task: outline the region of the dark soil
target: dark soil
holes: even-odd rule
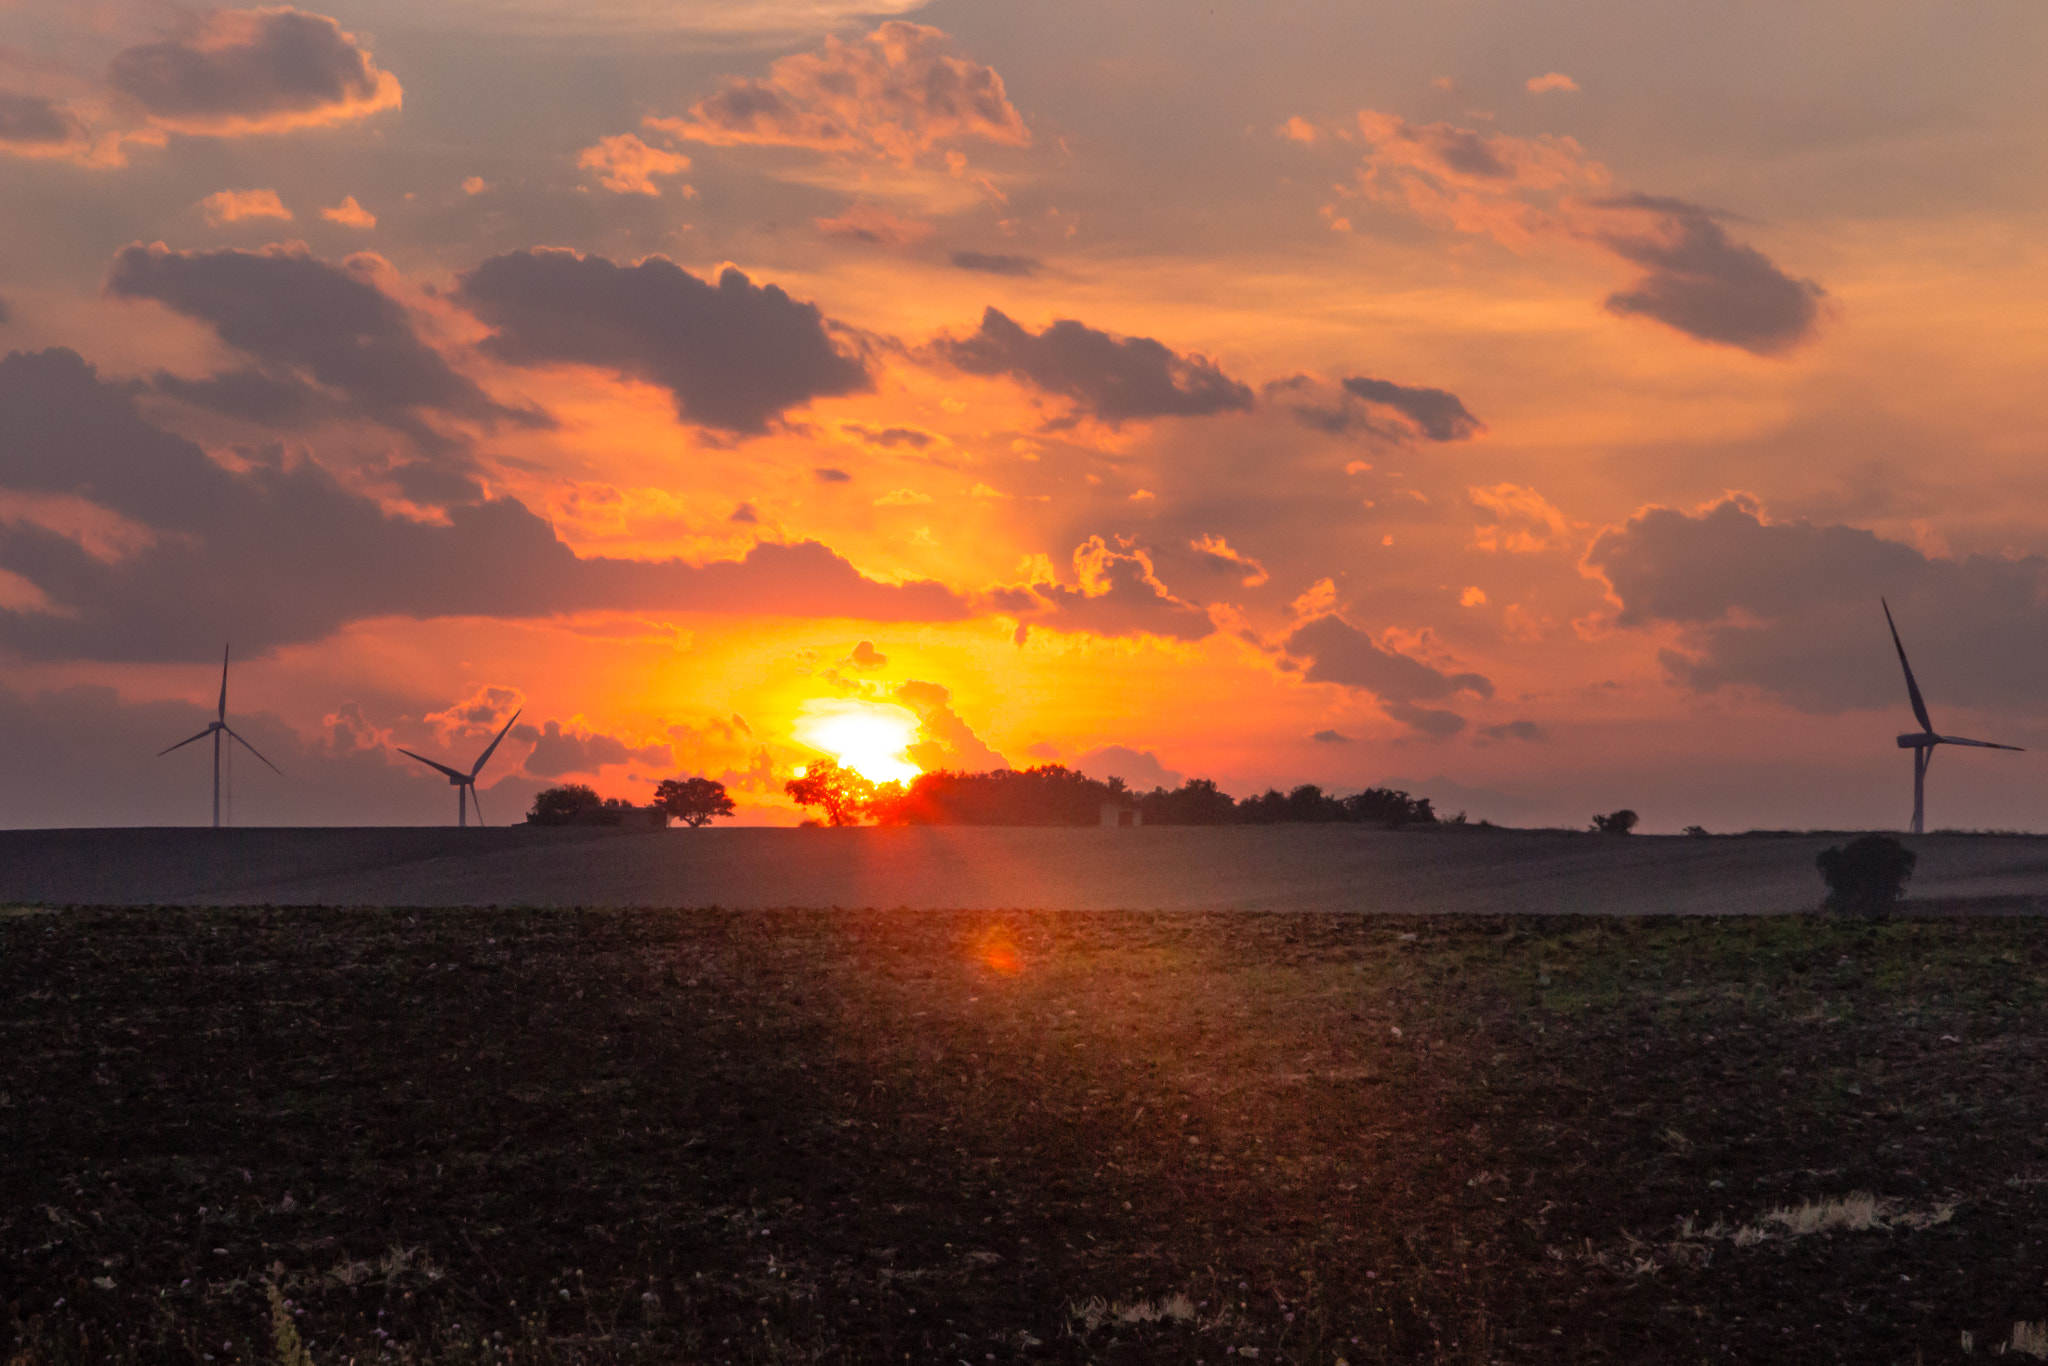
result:
[[[2048,927],[2033,919],[1598,920],[1019,913],[135,910],[0,916],[0,1322],[13,1362],[266,1360],[379,1361],[1082,1362],[1919,1362],[2025,1347],[2048,1312],[2048,1110],[2039,1085],[2048,1000]],[[1801,1233],[1827,1202],[1862,1194],[1843,1224]]]

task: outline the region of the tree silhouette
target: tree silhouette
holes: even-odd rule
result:
[[[1632,810],[1624,808],[1605,815],[1595,815],[1592,819],[1592,830],[1602,834],[1625,836],[1631,834],[1639,819],[1638,814]]]
[[[1825,904],[1828,908],[1858,913],[1874,918],[1883,917],[1904,894],[1904,886],[1917,861],[1917,854],[1890,836],[1872,833],[1860,836],[1845,845],[1828,848],[1817,855],[1816,864],[1830,890]]]
[[[828,758],[811,763],[802,777],[785,782],[785,792],[800,805],[822,807],[829,824],[838,828],[859,824],[879,793],[876,785],[855,770],[844,768]]]
[[[732,816],[735,806],[723,783],[698,776],[685,780],[665,779],[656,785],[653,806],[692,828],[700,827],[715,818]]]
[[[539,825],[593,824],[604,808],[604,802],[589,785],[572,783],[542,790],[535,795],[527,819],[529,823]]]

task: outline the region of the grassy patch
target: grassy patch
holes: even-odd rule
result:
[[[1022,913],[143,910],[0,918],[0,1323],[13,1361],[684,1361],[1576,1362],[1952,1360],[1963,1342],[2032,1353],[2048,1310],[2048,1112],[2033,1086],[2048,1018],[2048,934],[2038,920],[1599,920]]]

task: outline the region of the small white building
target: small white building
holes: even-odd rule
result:
[[[1133,828],[1142,826],[1142,812],[1135,807],[1115,802],[1103,802],[1100,808],[1100,825],[1109,828]]]

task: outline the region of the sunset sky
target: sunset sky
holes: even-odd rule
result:
[[[2048,829],[2048,10],[2035,3],[1735,5],[1454,0],[842,5],[833,0],[340,0],[313,8],[212,9],[157,0],[0,0],[0,825],[205,822],[207,747],[155,754],[209,721],[230,641],[229,721],[285,772],[235,764],[235,824],[451,821],[453,791],[396,745],[466,767],[517,708],[525,710],[481,784],[492,824],[563,780],[643,801],[663,776],[720,779],[749,823],[795,823],[781,785],[849,713],[900,726],[908,765],[976,770],[1057,762],[1145,787],[1207,775],[1229,791],[1393,784],[1498,823],[1571,824],[1628,805],[1648,830],[1903,826],[1911,811],[1910,715],[1878,599],[1888,597],[1939,728],[2033,752],[1941,751],[1929,776],[1928,825]]]

